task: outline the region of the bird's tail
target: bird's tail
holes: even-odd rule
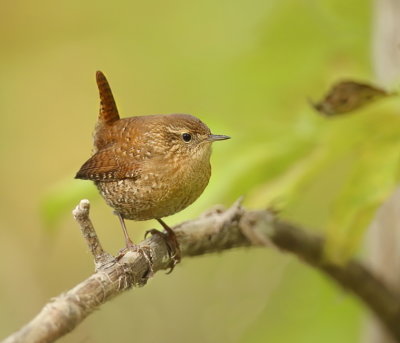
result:
[[[98,86],[100,98],[100,108],[98,120],[100,124],[110,124],[120,119],[118,111],[111,89],[107,80],[105,76],[101,71],[96,71],[96,81]]]

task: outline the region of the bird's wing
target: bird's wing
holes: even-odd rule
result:
[[[123,179],[137,179],[139,176],[139,165],[137,162],[123,163],[118,160],[118,155],[113,147],[108,149],[102,150],[95,153],[90,159],[85,162],[77,173],[75,178],[80,179],[84,179],[96,181],[117,181]]]

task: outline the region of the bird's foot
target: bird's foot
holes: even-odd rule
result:
[[[148,234],[156,235],[161,237],[165,242],[166,243],[171,260],[169,267],[170,268],[167,274],[170,274],[173,270],[177,263],[178,264],[181,260],[181,254],[180,247],[175,234],[172,229],[162,232],[158,230],[154,229],[150,229],[152,230],[147,230],[145,234],[145,238],[146,238]]]
[[[126,253],[130,251],[135,252],[140,254],[144,257],[148,264],[149,268],[147,276],[149,277],[153,276],[154,272],[152,266],[153,264],[150,252],[146,248],[139,245],[134,244],[132,241],[127,242],[127,243],[125,248],[121,249],[116,257],[116,260],[119,261]]]
[[[127,234],[125,237],[126,241],[126,247],[120,250],[119,251],[117,256],[116,258],[118,262],[128,251],[136,252],[139,252],[140,248],[138,245],[134,244]]]

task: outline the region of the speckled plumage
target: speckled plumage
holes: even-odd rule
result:
[[[105,151],[107,165],[111,158],[118,167],[104,175],[105,179],[94,181],[106,202],[126,219],[141,220],[160,218],[171,215],[185,208],[197,199],[203,191],[208,183],[211,173],[210,161],[211,146],[209,142],[191,146],[181,140],[180,136],[182,130],[187,131],[189,126],[193,126],[192,131],[197,130],[198,137],[209,136],[209,129],[194,116],[178,115],[137,117],[120,120],[107,129],[109,142],[102,140],[98,151]]]
[[[156,219],[171,215],[183,209],[195,201],[201,194],[207,185],[211,174],[210,158],[211,150],[211,143],[216,140],[222,140],[230,137],[212,135],[208,127],[197,118],[187,114],[182,114],[139,116],[120,119],[110,88],[103,74],[98,71],[97,78],[101,101],[101,108],[94,135],[94,154],[81,168],[77,173],[76,178],[93,180],[107,203],[125,219],[139,220]],[[190,141],[184,141],[184,134],[190,134]]]

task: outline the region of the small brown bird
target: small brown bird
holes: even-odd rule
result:
[[[120,220],[128,249],[136,249],[127,232],[124,219],[139,220],[156,219],[167,232],[161,234],[166,238],[174,264],[180,261],[180,251],[174,232],[161,219],[184,209],[196,200],[207,186],[211,173],[210,158],[212,142],[228,139],[228,136],[211,134],[210,129],[196,117],[186,114],[155,115],[141,116],[120,119],[118,111],[109,85],[103,73],[98,70],[96,77],[101,102],[100,111],[94,134],[94,151],[92,157],[84,163],[76,175],[78,179],[92,180],[109,206],[114,209]],[[154,229],[150,233],[157,233]]]

